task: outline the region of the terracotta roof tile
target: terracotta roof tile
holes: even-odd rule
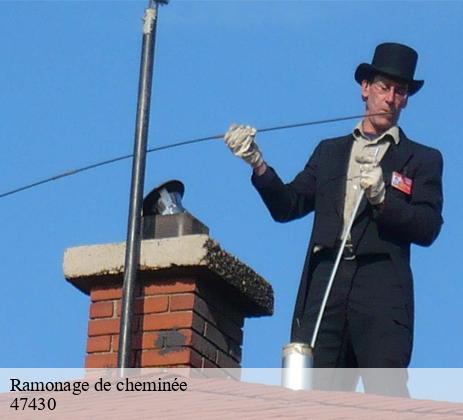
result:
[[[250,419],[302,419],[313,418],[318,420],[329,419],[391,419],[398,420],[421,419],[428,420],[463,419],[463,404],[386,397],[356,393],[313,391],[293,391],[277,386],[264,385],[220,379],[187,379],[188,390],[184,392],[87,392],[77,396],[67,393],[35,393],[42,397],[55,396],[57,403],[57,410],[36,412],[26,411],[14,411],[8,406],[15,397],[27,397],[31,393],[16,393],[0,394],[0,418],[29,419],[84,419],[107,420],[158,418],[167,419]],[[150,380],[148,376],[142,380]]]

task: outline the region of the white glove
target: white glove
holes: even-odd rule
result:
[[[232,124],[225,135],[224,138],[226,144],[234,155],[241,158],[254,168],[260,166],[263,162],[262,155],[255,141],[255,137],[257,132],[255,128],[248,126]]]
[[[365,194],[369,202],[374,206],[381,204],[385,198],[385,187],[382,170],[376,157],[370,156],[357,156],[356,158],[357,162],[361,164],[360,169],[360,186],[365,190]]]

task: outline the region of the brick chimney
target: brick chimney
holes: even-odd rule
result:
[[[225,251],[206,234],[193,234],[183,236],[142,240],[140,267],[137,283],[132,343],[132,356],[136,367],[182,366],[199,368],[218,367],[231,368],[240,367],[243,337],[244,318],[271,315],[273,311],[273,292],[270,284],[247,266]],[[125,248],[125,243],[76,247],[65,250],[64,258],[64,273],[67,280],[84,293],[90,295],[90,304],[85,367],[90,368],[116,367],[119,332]]]

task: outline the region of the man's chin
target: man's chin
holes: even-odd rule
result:
[[[378,132],[382,132],[386,131],[390,128],[396,124],[396,122],[394,116],[390,115],[387,115],[383,116],[375,117],[373,122],[372,120],[372,122],[374,126]]]

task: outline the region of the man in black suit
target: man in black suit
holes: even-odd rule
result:
[[[233,153],[243,159],[253,167],[252,182],[275,220],[286,223],[315,211],[314,224],[296,302],[290,341],[309,343],[312,335],[326,285],[342,238],[348,234],[347,244],[331,290],[314,349],[314,367],[347,368],[406,368],[410,361],[413,337],[413,283],[410,267],[410,244],[429,246],[438,236],[442,223],[442,157],[439,151],[410,140],[397,125],[401,112],[406,106],[409,98],[421,89],[424,82],[413,78],[418,56],[412,48],[396,43],[384,43],[377,47],[371,64],[363,63],[358,66],[354,77],[361,87],[362,98],[365,103],[365,116],[349,135],[322,141],[316,148],[305,167],[290,183],[284,184],[273,168],[267,165],[255,141],[256,130],[248,126],[231,126],[224,139]],[[394,395],[407,395],[406,376],[402,373],[389,385],[379,384],[376,379],[363,377],[366,390]],[[345,229],[363,189],[364,195],[350,232]]]

